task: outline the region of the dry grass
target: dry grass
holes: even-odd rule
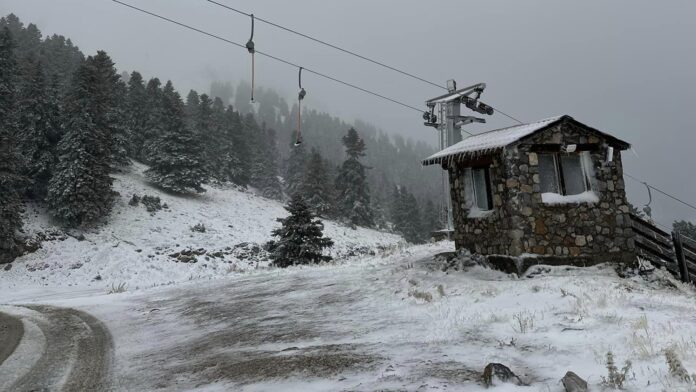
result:
[[[114,283],[112,283],[111,288],[108,290],[107,294],[109,294],[122,293],[127,291],[127,283],[123,282],[117,285]]]

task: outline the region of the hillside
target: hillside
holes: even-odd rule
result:
[[[0,270],[0,286],[9,290],[40,288],[95,288],[105,290],[125,282],[129,290],[195,279],[213,279],[248,270],[268,267],[268,262],[259,246],[271,239],[271,230],[278,225],[276,219],[287,215],[281,203],[257,196],[252,189],[244,190],[233,185],[207,187],[207,192],[199,196],[179,197],[164,193],[148,184],[143,178],[144,165],[134,164],[124,173],[114,175],[114,190],[120,194],[113,212],[104,225],[83,232],[84,240],[78,241],[76,232],[64,233],[48,217],[44,209],[29,204],[24,215],[26,233],[35,236],[40,233],[49,237],[36,252],[18,258],[9,270]],[[325,234],[335,240],[335,246],[329,252],[335,259],[342,259],[351,255],[366,254],[402,244],[401,236],[362,228],[352,229],[331,221],[325,221]],[[132,206],[128,203],[133,194],[159,197],[168,208],[150,214],[143,205]],[[203,248],[207,254],[195,256],[198,262],[178,262],[169,255],[188,249],[197,250]],[[192,226],[200,223],[205,226],[205,232],[191,231]]]

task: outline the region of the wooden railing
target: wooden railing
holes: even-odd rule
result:
[[[654,264],[658,267],[664,267],[673,274],[678,277],[684,282],[691,282],[691,276],[696,277],[696,240],[684,236],[676,232],[668,233],[651,223],[636,215],[631,214],[631,221],[633,230],[635,234],[635,238],[636,251],[638,255]]]

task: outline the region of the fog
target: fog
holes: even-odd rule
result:
[[[478,82],[488,83],[482,100],[527,123],[562,113],[632,143],[633,151],[624,152],[625,171],[696,205],[696,187],[691,169],[696,167],[696,155],[692,150],[696,140],[691,113],[696,102],[696,3],[692,1],[544,1],[341,1],[218,1],[368,56],[441,84],[452,77],[462,86]],[[250,57],[245,50],[137,12],[107,0],[0,0],[0,14],[16,13],[24,23],[36,23],[44,34],[65,34],[88,55],[102,48],[111,55],[120,71],[138,70],[144,75],[170,79],[184,93],[191,88],[206,92],[212,79],[229,80],[235,84],[250,77]],[[441,94],[443,90],[325,47],[257,21],[254,39],[257,49],[418,107],[428,98]],[[434,130],[424,127],[419,113],[307,73],[302,82],[308,93],[303,106],[333,113],[348,120],[359,118],[372,123],[389,132],[436,143]],[[197,27],[244,45],[250,35],[250,19],[202,0],[124,0],[129,3]],[[257,84],[274,89],[293,100],[297,89],[297,69],[261,56],[257,57]],[[657,221],[668,226],[673,219],[696,220],[696,212],[653,192],[652,213]],[[629,197],[640,208],[649,198],[643,185],[627,178]],[[497,113],[485,124],[467,128],[471,133],[515,124]]]

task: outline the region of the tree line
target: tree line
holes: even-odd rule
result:
[[[211,95],[190,91],[183,100],[171,81],[163,83],[156,77],[146,80],[137,72],[118,74],[113,61],[103,50],[86,57],[70,40],[58,35],[43,38],[35,24],[24,26],[15,15],[0,18],[0,253],[7,259],[20,253],[21,212],[24,201],[44,203],[52,217],[69,227],[91,224],[107,217],[115,201],[111,173],[122,170],[133,160],[149,165],[145,175],[150,182],[167,191],[178,194],[203,192],[205,183],[227,182],[256,188],[262,196],[279,200],[299,194],[317,215],[341,220],[352,225],[395,229],[414,242],[422,241],[426,235],[408,235],[417,227],[424,230],[436,213],[426,204],[428,213],[419,213],[418,201],[412,196],[398,208],[390,204],[402,201],[370,192],[373,169],[363,162],[367,149],[365,139],[352,127],[344,127],[344,136],[334,135],[334,145],[342,145],[344,161],[339,165],[323,156],[324,146],[305,144],[291,146],[289,131],[279,136],[272,126],[281,127],[279,117],[273,118],[261,108],[245,112],[232,106],[231,87],[212,84]],[[306,121],[310,129],[322,121]],[[293,114],[288,111],[285,121]]]

